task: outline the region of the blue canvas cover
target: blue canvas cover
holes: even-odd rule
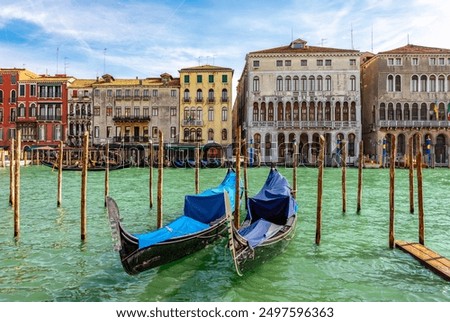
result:
[[[284,226],[274,224],[264,219],[260,219],[250,225],[239,230],[239,234],[247,240],[251,248],[253,248],[272,236]]]
[[[248,211],[247,218],[251,220],[252,223],[261,218],[278,225],[282,225],[286,224],[288,218],[295,214],[297,209],[297,205],[295,199],[292,197],[290,188],[286,178],[279,173],[276,169],[271,169],[271,170],[265,183],[260,192],[253,197],[248,199]]]
[[[229,170],[221,184],[214,188],[208,189],[197,195],[189,195],[185,197],[184,213],[179,217],[165,226],[157,230],[148,233],[140,234],[134,234],[138,239],[140,249],[146,247],[174,238],[198,232],[209,228],[211,222],[225,215],[224,195],[224,191],[228,191],[231,206],[234,210],[235,190],[235,184],[236,176],[233,171]]]

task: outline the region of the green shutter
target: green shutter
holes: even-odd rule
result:
[[[209,83],[214,83],[214,75],[209,75]]]
[[[227,83],[228,81],[227,75],[222,75],[222,83]]]
[[[189,83],[189,75],[184,75],[184,83]]]

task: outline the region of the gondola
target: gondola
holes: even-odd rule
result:
[[[124,162],[126,163],[112,164],[109,167],[109,171],[123,169],[128,168],[132,165],[128,162]],[[81,165],[77,164],[79,165],[63,165],[62,170],[65,171],[81,171],[82,169]],[[105,165],[100,165],[92,166],[94,165],[89,165],[87,169],[89,171],[103,171],[107,170]],[[58,165],[55,163],[47,161],[41,160],[41,164],[52,168],[53,169],[58,169]]]
[[[243,223],[239,229],[234,226],[232,216],[227,204],[227,216],[229,224],[229,238],[228,243],[234,263],[237,274],[241,276],[246,272],[253,269],[262,263],[283,251],[294,236],[297,219],[296,213],[298,206],[292,194],[286,178],[281,175],[275,168],[272,168],[264,185],[258,194],[253,197],[248,199],[247,206],[247,215]]]
[[[195,195],[186,195],[183,213],[176,219],[159,229],[145,233],[137,234],[132,234],[126,231],[121,222],[118,206],[112,198],[107,197],[107,207],[113,235],[116,241],[115,248],[119,253],[122,265],[125,271],[131,275],[137,274],[155,267],[180,259],[201,249],[220,238],[226,236],[226,231],[225,192],[228,196],[227,201],[234,205],[235,195],[236,176],[234,171],[229,169],[221,184],[214,188],[209,189]]]

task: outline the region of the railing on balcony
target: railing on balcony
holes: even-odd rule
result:
[[[58,115],[38,115],[36,116],[37,120],[44,121],[52,121],[57,120],[55,121],[60,121],[62,120],[62,116]]]
[[[190,103],[191,101],[191,99],[187,97],[185,97],[184,99],[183,97],[183,102],[186,103]]]
[[[222,97],[221,100],[223,102],[228,102],[228,97]]]
[[[149,116],[114,116],[113,119],[114,122],[129,122],[133,123],[140,122],[147,122],[151,120],[151,117]]]
[[[328,128],[332,129],[351,128],[358,128],[358,122],[354,121],[252,121],[251,124],[252,127],[275,127],[279,129],[282,128],[294,128],[298,129],[303,128]]]
[[[147,136],[116,136],[114,137],[113,138],[113,142],[121,144],[122,143],[148,143],[149,141],[149,137]]]
[[[182,125],[185,126],[203,126],[203,121],[201,120],[183,120]]]
[[[431,128],[439,128],[450,127],[450,121],[444,120],[427,120],[423,121],[416,120],[412,121],[408,120],[408,121],[381,120],[382,121],[378,121],[378,126],[381,127],[387,127],[394,128],[398,127],[405,128],[422,128],[426,127]]]

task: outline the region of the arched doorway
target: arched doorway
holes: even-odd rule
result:
[[[440,134],[436,137],[435,152],[435,160],[436,164],[443,165],[446,163],[447,159],[447,151],[446,138],[444,134]]]
[[[285,154],[286,148],[285,141],[285,137],[284,133],[279,133],[277,138],[278,148],[278,163],[282,164],[283,163],[285,162]]]

